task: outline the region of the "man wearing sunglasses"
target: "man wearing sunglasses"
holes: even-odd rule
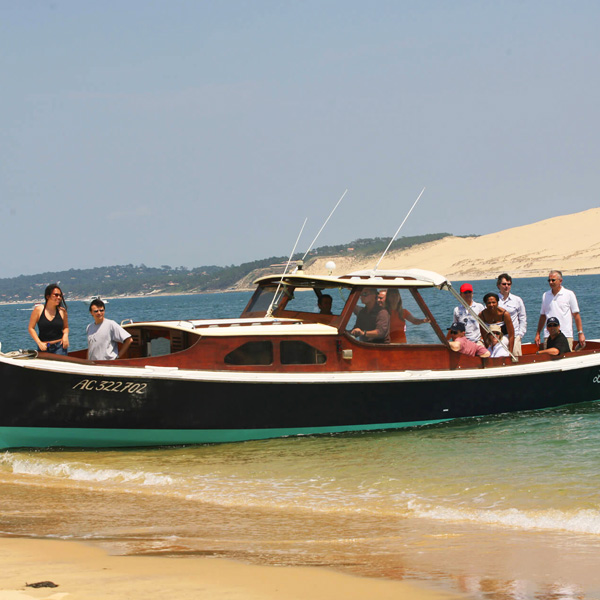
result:
[[[466,338],[475,343],[481,342],[481,333],[479,323],[472,313],[461,304],[454,309],[453,316],[453,321],[464,324],[465,330],[465,334]],[[469,283],[463,283],[460,288],[460,296],[477,316],[486,308],[481,304],[473,300],[473,286]]]
[[[549,317],[546,322],[546,326],[549,332],[549,336],[546,342],[546,349],[542,349],[537,352],[539,354],[547,354],[557,356],[571,351],[568,340],[567,339],[560,329],[560,323],[556,317]]]
[[[544,330],[544,338],[547,339],[549,335],[549,329],[545,328],[547,321],[550,317],[555,317],[559,322],[561,331],[567,339],[571,350],[573,347],[573,318],[577,328],[579,347],[585,347],[585,336],[583,331],[582,322],[577,300],[575,294],[571,291],[561,286],[563,280],[561,271],[554,270],[549,273],[548,280],[550,290],[544,293],[542,300],[541,312],[537,328],[535,339],[535,344],[540,345],[540,336],[543,328]]]
[[[88,359],[93,361],[112,360],[119,358],[125,355],[132,341],[131,335],[123,328],[114,321],[109,319],[105,319],[105,306],[102,300],[95,299],[91,302],[89,310],[95,322],[88,325],[86,330],[88,342]],[[122,343],[121,349],[119,353],[118,343]]]

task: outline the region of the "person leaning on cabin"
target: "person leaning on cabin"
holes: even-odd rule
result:
[[[548,281],[550,290],[543,294],[540,316],[536,333],[535,340],[536,345],[540,345],[540,335],[548,318],[553,317],[557,318],[562,332],[568,340],[570,349],[573,350],[573,318],[577,327],[578,342],[581,347],[585,347],[585,336],[583,330],[581,317],[576,297],[572,291],[562,287],[562,272],[555,270],[549,272]]]
[[[546,348],[537,351],[537,354],[562,355],[571,351],[567,337],[561,332],[559,320],[555,317],[549,317],[546,322],[546,326],[550,334],[546,341]]]
[[[486,332],[485,341],[486,339],[486,346],[489,352],[491,358],[502,357],[506,357],[510,356],[509,352],[505,345],[507,343],[502,339],[504,338],[501,326],[497,324],[493,324],[489,326],[490,332]]]
[[[387,290],[380,290],[377,296],[378,305],[386,309],[390,316],[390,339],[392,343],[407,343],[406,332],[406,320],[415,325],[431,322],[428,318],[419,319],[415,317],[408,310],[403,308],[402,299],[398,289],[394,288],[390,288]]]
[[[465,327],[465,334],[468,339],[474,342],[481,342],[481,334],[479,324],[476,318],[462,304],[454,308],[453,317],[453,321],[462,323]],[[474,313],[477,315],[484,309],[483,305],[473,300],[473,286],[469,283],[463,283],[460,288],[460,293],[461,297]]]
[[[390,337],[389,333],[390,325],[390,317],[388,311],[377,304],[377,290],[373,288],[364,288],[359,296],[364,306],[358,313],[355,325],[350,334],[357,337],[362,341],[377,343],[390,343]]]
[[[495,324],[500,326],[502,333],[508,336],[508,348],[512,352],[514,345],[514,338],[515,336],[513,323],[509,312],[498,305],[499,297],[497,293],[489,292],[482,298],[486,308],[479,313],[479,318],[486,324],[490,325]],[[481,334],[484,339],[486,332],[481,326]]]
[[[465,335],[465,325],[460,322],[454,322],[449,329],[449,333],[451,337],[449,343],[451,350],[470,356],[478,356],[485,358],[490,356],[490,352],[481,344],[469,340]]]
[[[114,321],[105,318],[105,306],[102,300],[95,299],[91,302],[89,310],[95,322],[88,325],[86,331],[88,342],[88,359],[93,361],[108,360],[113,360],[121,357],[125,355],[132,341],[131,335],[123,328]],[[118,346],[119,342],[123,344],[119,353]]]
[[[29,333],[41,351],[55,354],[66,355],[69,345],[69,333],[67,308],[61,288],[55,283],[47,286],[44,293],[45,299],[44,305],[39,304],[34,307],[30,319],[28,329]],[[39,336],[35,329],[36,324],[39,330]]]
[[[522,356],[521,341],[524,337],[527,330],[527,319],[525,306],[523,300],[518,296],[511,293],[512,285],[512,278],[506,272],[498,276],[496,284],[500,294],[498,306],[508,311],[511,317],[515,334],[513,350],[513,356]]]

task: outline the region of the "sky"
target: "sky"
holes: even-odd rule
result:
[[[235,0],[0,0],[0,277],[121,264],[187,266],[238,264],[266,257],[289,255],[306,220],[296,251],[306,251],[341,195],[349,191],[314,245],[342,244],[360,238],[393,236],[422,189],[426,190],[398,236],[445,232],[457,235],[485,234],[599,206],[600,3],[593,1],[475,1]]]

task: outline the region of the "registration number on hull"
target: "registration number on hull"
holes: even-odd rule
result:
[[[134,394],[142,394],[146,391],[147,383],[128,382],[120,381],[113,381],[90,379],[83,379],[75,384],[72,389],[95,391],[114,392],[121,393],[126,392]]]

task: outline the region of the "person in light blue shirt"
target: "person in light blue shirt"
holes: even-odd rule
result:
[[[128,332],[114,321],[109,319],[105,319],[105,306],[102,300],[98,299],[94,299],[91,303],[89,309],[90,313],[94,319],[94,323],[89,324],[86,331],[88,342],[88,359],[93,361],[112,360],[123,357],[127,351],[132,342],[132,337]],[[118,343],[122,344],[120,352],[119,351]]]
[[[453,322],[463,323],[465,327],[465,337],[470,340],[476,343],[481,341],[481,335],[479,323],[472,313],[461,304],[454,309],[453,316]],[[480,303],[473,301],[473,286],[469,283],[463,283],[460,288],[460,295],[473,312],[477,315],[486,308]]]

